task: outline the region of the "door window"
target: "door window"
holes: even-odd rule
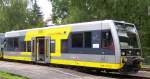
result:
[[[31,41],[26,41],[26,52],[31,52]]]
[[[55,53],[55,40],[51,40],[50,43],[50,51],[51,53]]]

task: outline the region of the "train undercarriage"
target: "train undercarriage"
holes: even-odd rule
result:
[[[143,60],[143,58],[139,57],[127,57],[123,59],[124,66],[123,67],[120,71],[120,73],[126,74],[124,73],[137,73],[141,68],[141,64],[143,63],[141,63]]]

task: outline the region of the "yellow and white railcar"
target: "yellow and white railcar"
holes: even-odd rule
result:
[[[55,25],[57,26],[39,28],[23,30],[14,31],[6,32],[5,37],[5,41],[6,43],[4,52],[3,57],[5,59],[19,60],[26,61],[31,61],[41,63],[50,63],[57,64],[70,65],[88,67],[96,68],[101,69],[107,69],[120,70],[122,69],[126,71],[129,70],[134,70],[138,71],[140,68],[141,59],[141,55],[139,37],[136,28],[133,24],[121,21],[107,20],[101,20],[103,21],[98,21],[79,23],[64,25]]]

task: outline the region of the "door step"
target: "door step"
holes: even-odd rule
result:
[[[45,61],[36,61],[36,63],[46,64],[45,63]]]

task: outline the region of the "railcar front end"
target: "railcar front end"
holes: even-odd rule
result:
[[[114,22],[114,24],[116,27],[117,32],[119,40],[120,47],[120,51],[122,62],[124,65],[122,69],[121,68],[121,72],[138,72],[140,70],[142,61],[143,61],[143,59],[141,55],[142,55],[140,42],[138,33],[134,24],[122,22],[123,23],[118,22]]]

